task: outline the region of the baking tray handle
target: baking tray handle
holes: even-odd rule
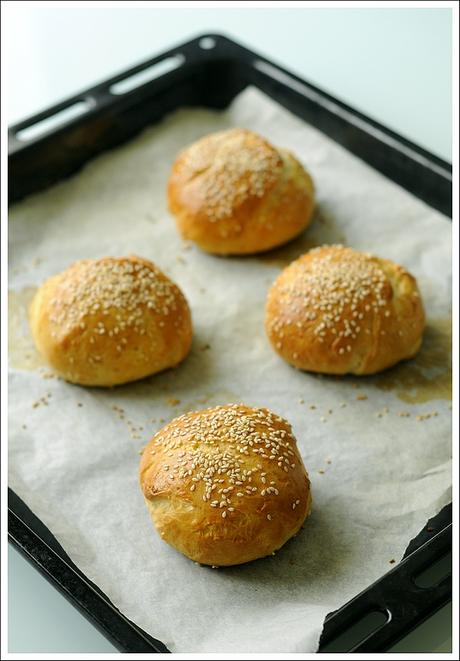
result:
[[[75,568],[71,566],[25,524],[10,508],[8,514],[8,538],[27,560],[32,561],[34,565],[81,613],[88,620],[121,652],[140,653],[151,652],[164,653],[169,651],[164,644],[148,635],[129,620],[98,590]]]
[[[450,524],[401,561],[398,565],[370,587],[358,595],[343,607],[329,616],[334,623],[333,630],[329,630],[327,619],[320,643],[320,651],[367,614],[379,612],[386,616],[386,621],[347,651],[352,652],[376,653],[389,648],[429,616],[448,602],[452,595],[451,575],[446,576],[437,584],[427,587],[421,587],[416,584],[417,577],[425,569],[447,554],[451,550],[452,538],[452,524]]]

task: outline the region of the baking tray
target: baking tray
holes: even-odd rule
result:
[[[121,144],[181,106],[223,109],[248,85],[255,86],[299,117],[317,128],[386,176],[450,218],[452,207],[452,170],[451,165],[386,128],[290,72],[222,35],[206,33],[59,103],[9,128],[9,204],[41,190],[76,172],[89,160],[101,152]],[[432,584],[420,583],[417,578],[430,567],[438,565],[451,552],[452,516],[450,504],[428,522],[418,536],[409,543],[404,558],[379,580],[326,618],[319,651],[383,652],[451,599],[451,571]],[[19,550],[51,582],[122,652],[168,652],[166,646],[129,621],[110,601],[72,562],[52,534],[11,489],[8,493],[9,539]],[[342,643],[343,633],[356,630],[355,640]],[[152,79],[134,86],[145,75]],[[73,119],[62,119],[69,113],[76,115]]]

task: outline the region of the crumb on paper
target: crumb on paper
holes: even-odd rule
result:
[[[424,414],[417,415],[416,417],[416,421],[418,421],[418,422],[427,420],[433,417],[437,417],[438,416],[438,412],[436,411],[433,412]]]
[[[310,410],[315,410],[316,408],[316,406],[314,405],[310,405]]]
[[[43,396],[37,400],[32,404],[32,408],[38,408],[41,406],[48,406],[49,402],[49,400],[52,396],[52,393],[47,393],[47,394]]]
[[[58,375],[51,371],[44,371],[42,372],[41,373],[41,377],[44,379],[55,379],[59,381],[61,379]]]
[[[368,398],[368,396],[364,394],[361,394],[356,396],[356,400],[361,401],[367,400]]]
[[[376,416],[379,418],[381,418],[389,412],[389,411],[388,407],[385,406],[384,408],[376,413]]]
[[[389,562],[390,564],[394,564],[396,562],[395,559],[391,559]]]
[[[209,350],[211,348],[210,344],[205,344],[201,346],[200,345],[200,350],[203,351]]]
[[[172,406],[176,406],[181,403],[181,400],[177,398],[173,397],[172,397],[167,400],[168,405]]]

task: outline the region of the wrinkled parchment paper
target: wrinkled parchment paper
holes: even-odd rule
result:
[[[248,89],[224,112],[181,109],[124,146],[98,157],[72,178],[13,207],[10,219],[10,486],[48,526],[74,562],[128,618],[177,652],[315,652],[325,617],[399,562],[410,539],[450,500],[450,222],[254,89]],[[300,534],[274,556],[241,567],[214,569],[196,565],[162,542],[153,529],[138,486],[139,451],[162,423],[187,410],[238,401],[270,408],[291,421],[313,486],[313,512]],[[192,307],[195,335],[190,357],[179,367],[141,382],[108,390],[76,387],[55,378],[32,351],[24,308],[41,281],[80,258],[137,253],[154,261],[182,287]],[[418,358],[376,377],[336,379],[303,373],[288,366],[271,350],[263,329],[265,291],[284,265],[316,244],[341,242],[403,263],[418,278],[429,319],[426,340]],[[182,242],[166,209],[165,184],[177,150],[208,132],[240,125],[259,131],[278,145],[292,149],[312,173],[317,187],[318,207],[314,223],[300,239],[263,257],[216,258]]]

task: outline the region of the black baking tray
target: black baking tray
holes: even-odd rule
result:
[[[78,171],[86,162],[101,152],[121,144],[179,107],[203,107],[223,110],[248,85],[255,86],[299,117],[317,128],[392,180],[450,218],[452,207],[452,166],[276,64],[220,34],[205,34],[172,49],[72,97],[9,128],[9,202],[13,203],[32,193],[42,190]],[[427,523],[419,535],[409,543],[404,558],[379,580],[326,618],[319,651],[383,652],[451,599],[451,572],[426,588],[416,583],[418,575],[451,553],[452,517],[450,504]],[[10,488],[8,495],[9,540],[122,652],[168,652],[166,646],[140,629],[125,617],[110,601],[72,562],[52,534]],[[383,615],[383,622],[342,650],[335,642],[346,631],[376,612]],[[120,85],[134,84],[134,76],[148,71],[157,77],[121,94]],[[81,115],[48,128],[45,123],[61,118],[60,112],[78,107],[83,110]]]

